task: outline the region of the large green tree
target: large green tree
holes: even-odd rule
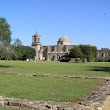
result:
[[[0,42],[4,43],[5,44],[9,44],[11,41],[11,33],[10,26],[6,20],[5,18],[1,17],[0,18]]]
[[[96,46],[86,45],[79,45],[80,48],[83,54],[83,58],[87,58],[87,61],[93,61],[95,57],[96,59],[97,55],[97,47]]]
[[[12,58],[12,59],[16,60],[20,60],[33,59],[34,58],[36,53],[35,49],[32,48],[28,46],[19,45],[21,46],[15,46],[13,51]]]
[[[69,56],[72,58],[82,58],[83,54],[79,46],[75,46],[71,49],[70,50]]]
[[[4,45],[2,46],[1,44],[0,49],[0,59],[4,60],[2,59],[7,60],[11,59],[12,49],[11,45],[5,46]]]
[[[86,45],[77,45],[79,46],[74,46],[73,49],[71,49],[69,54],[70,58],[80,58],[84,60],[85,59],[87,59],[87,61],[91,61],[95,60],[93,59],[97,57],[97,47],[96,46]]]
[[[10,59],[11,57],[11,51],[12,53],[11,48],[11,44],[10,46],[11,38],[11,33],[10,26],[6,20],[5,18],[1,17],[0,18],[0,59]]]

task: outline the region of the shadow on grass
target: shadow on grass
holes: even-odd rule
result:
[[[0,68],[10,68],[12,66],[0,65]]]
[[[106,72],[110,72],[110,67],[101,67],[97,66],[97,68],[95,65],[93,68],[92,66],[90,70],[95,71],[101,71]]]

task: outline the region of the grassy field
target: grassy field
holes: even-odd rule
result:
[[[23,61],[25,62],[21,61],[0,61],[0,72],[5,72],[5,73],[9,72],[14,73],[26,73],[31,74],[29,73],[44,74],[55,74],[66,75],[70,75],[87,76],[92,76],[105,77],[109,77],[110,75],[110,65],[109,61],[108,63],[72,63],[56,62],[52,62],[40,61],[34,62],[36,61],[29,62]]]
[[[63,78],[37,77],[27,76],[23,76],[8,74],[0,74],[0,95],[9,97],[13,97],[34,100],[39,100],[58,101],[73,101],[87,95],[99,82],[99,80],[83,79],[75,79]],[[52,62],[41,61],[33,62],[35,61],[30,62],[22,61],[0,61],[0,73],[24,73],[31,74],[29,73],[44,74],[50,74],[65,75],[92,76],[105,77],[109,77],[110,75],[110,63],[72,63]]]
[[[83,96],[90,92],[95,85],[99,82],[98,80],[82,79],[68,79],[58,78],[40,77],[23,76],[9,75],[2,75],[4,74],[0,75],[0,95],[4,96],[4,95],[9,97],[24,98],[34,100],[39,100],[56,101],[72,101],[78,99],[78,98]]]

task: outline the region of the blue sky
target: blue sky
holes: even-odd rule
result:
[[[65,34],[67,36],[68,36],[72,43],[72,44],[76,45],[81,44],[88,44],[97,46],[99,50],[103,47],[106,48],[110,48],[110,0],[0,0],[0,17],[5,17],[8,23],[10,24],[12,33],[12,39],[14,39],[19,38],[22,42],[24,45],[28,45],[31,46],[32,39],[32,35],[34,35],[37,31],[40,36],[41,34],[41,41],[42,45],[56,45],[57,42],[60,37]]]

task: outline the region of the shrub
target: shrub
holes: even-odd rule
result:
[[[83,61],[79,58],[75,58],[75,62],[78,63],[82,62]]]
[[[60,62],[69,62],[69,59],[61,59]]]
[[[107,62],[109,60],[106,58],[98,58],[94,61],[97,62]]]
[[[108,62],[110,62],[110,59],[108,59]]]

